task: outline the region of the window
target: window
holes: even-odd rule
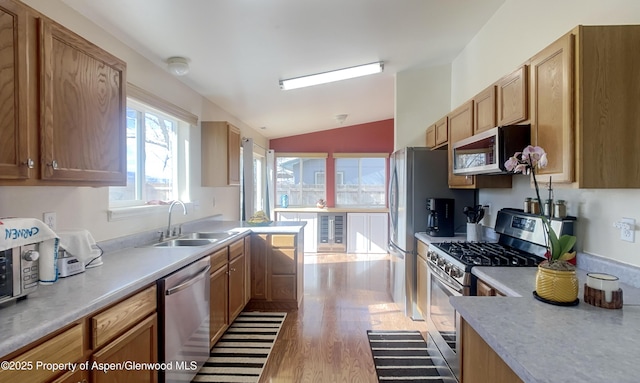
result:
[[[110,206],[115,207],[142,205],[152,201],[167,201],[179,198],[178,160],[180,154],[178,149],[180,126],[186,126],[186,123],[134,100],[128,99],[126,116],[127,146],[127,185],[123,187],[110,187],[109,192]]]
[[[336,181],[336,206],[345,206],[382,207],[386,206],[386,156],[357,157],[357,155],[339,154],[334,154],[335,159]]]
[[[326,182],[325,178],[326,166],[326,154],[317,154],[307,157],[278,154],[276,161],[276,205],[279,206],[283,195],[288,195],[289,201],[289,206],[315,206],[318,199],[325,199],[326,189]]]

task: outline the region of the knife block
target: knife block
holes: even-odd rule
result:
[[[612,291],[612,298],[610,303],[605,300],[605,291],[589,287],[585,282],[584,287],[584,301],[589,304],[599,307],[610,309],[621,309],[623,305],[623,293],[621,288],[616,291]]]

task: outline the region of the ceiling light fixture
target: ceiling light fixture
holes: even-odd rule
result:
[[[332,71],[306,76],[282,80],[280,80],[280,86],[282,90],[287,90],[333,82],[382,72],[384,67],[383,61],[378,62]]]
[[[172,57],[167,60],[167,64],[169,72],[177,76],[183,76],[189,73],[189,65],[187,59],[182,57]]]

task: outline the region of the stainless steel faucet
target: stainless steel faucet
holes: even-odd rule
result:
[[[165,235],[166,239],[172,236],[171,229],[171,219],[173,207],[177,204],[178,204],[182,205],[183,209],[183,214],[187,216],[187,210],[186,206],[182,201],[178,200],[174,200],[170,205],[169,207],[168,224],[167,229]]]

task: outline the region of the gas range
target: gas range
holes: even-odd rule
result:
[[[539,216],[528,214],[516,209],[503,209],[498,212],[495,229],[500,236],[498,242],[472,242],[466,241],[430,243],[427,258],[431,272],[438,274],[442,278],[458,284],[465,291],[465,295],[475,295],[475,284],[470,270],[475,266],[504,267],[534,267],[544,260],[544,255],[546,251],[542,221]],[[574,219],[569,218],[564,220],[552,220],[552,225],[558,234],[572,234]]]

